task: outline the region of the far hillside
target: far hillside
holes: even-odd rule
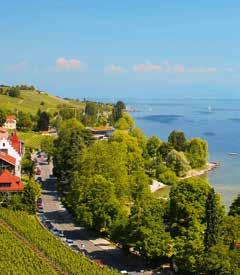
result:
[[[34,87],[23,86],[16,86],[20,88],[13,87],[9,87],[5,86],[0,88],[0,108],[2,108],[14,111],[17,110],[34,114],[41,108],[41,111],[53,112],[60,106],[64,104],[64,105],[68,105],[77,108],[83,109],[84,103],[73,101],[63,99],[45,92],[39,91],[34,89]],[[20,93],[15,93],[13,92],[9,94],[8,91],[15,91],[16,88]]]

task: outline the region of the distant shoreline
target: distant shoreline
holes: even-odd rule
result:
[[[202,176],[202,175],[206,174],[206,173],[216,169],[216,168],[220,166],[220,164],[216,162],[207,162],[206,167],[200,170],[192,169],[188,172],[188,174],[184,177],[178,178],[181,180],[196,177]],[[153,193],[167,186],[169,186],[165,184],[156,180],[157,179],[152,179],[152,183],[150,186],[151,193]]]
[[[220,166],[220,164],[216,162],[208,162],[204,168],[200,170],[192,169],[188,172],[186,176],[181,178],[181,179],[185,179],[195,177],[201,176],[207,173],[208,172],[209,172],[216,169],[216,168]]]

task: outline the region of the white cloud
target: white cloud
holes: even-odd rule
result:
[[[63,57],[61,57],[56,60],[56,68],[60,70],[68,70],[66,71],[75,70],[83,70],[85,68],[85,64],[81,61],[76,59],[67,59]]]
[[[134,72],[147,73],[155,72],[164,73],[175,73],[179,74],[186,73],[215,73],[218,71],[217,68],[213,67],[187,67],[181,64],[174,64],[172,65],[168,63],[170,62],[166,62],[162,64],[143,63],[134,65],[132,69],[133,69]]]
[[[150,72],[162,72],[163,70],[162,66],[157,64],[153,64],[147,63],[146,64],[142,63],[143,64],[137,64],[133,66],[133,71],[137,72],[141,72],[145,73]]]
[[[217,68],[213,67],[191,67],[193,68],[188,68],[186,72],[193,73],[215,73],[217,72]]]
[[[105,72],[115,73],[119,74],[123,73],[127,71],[127,69],[121,66],[113,64],[106,66],[104,69]]]

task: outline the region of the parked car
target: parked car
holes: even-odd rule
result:
[[[64,238],[65,236],[63,232],[64,231],[59,231],[59,237]]]
[[[49,220],[46,220],[44,223],[46,227],[50,230],[54,227],[53,226]]]
[[[37,203],[42,203],[42,198],[40,196],[37,200]]]
[[[42,183],[42,178],[41,177],[37,177],[36,182],[40,184]]]
[[[67,244],[70,246],[72,246],[74,243],[74,241],[70,239],[66,239]]]
[[[51,230],[51,231],[54,235],[59,236],[60,233],[59,230],[53,227]]]
[[[79,252],[81,251],[78,245],[74,244],[70,246],[75,250]]]

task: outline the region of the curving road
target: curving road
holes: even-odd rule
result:
[[[90,231],[83,227],[80,227],[74,224],[73,218],[69,212],[63,206],[60,201],[58,193],[56,190],[56,179],[48,177],[51,172],[51,167],[48,165],[41,165],[41,176],[44,181],[43,186],[43,196],[42,194],[44,214],[46,218],[50,220],[54,227],[62,231],[67,238],[74,240],[74,243],[79,246],[84,245],[87,253],[90,257],[96,260],[100,261],[104,264],[119,270],[125,270],[129,272],[139,272],[145,269],[144,262],[140,257],[130,254],[119,248],[111,244],[108,240],[96,237],[94,233]],[[150,272],[146,272],[145,270],[144,274],[153,274]]]

